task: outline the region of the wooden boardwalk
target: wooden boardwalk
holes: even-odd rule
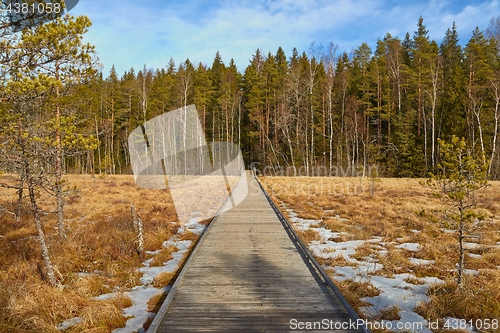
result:
[[[306,325],[320,322],[334,328],[334,322],[345,323],[356,321],[338,298],[319,277],[308,260],[291,239],[254,178],[248,172],[248,196],[236,207],[217,216],[201,240],[159,312],[148,332],[265,332],[330,331],[319,327],[315,330],[299,330],[299,323]],[[235,187],[234,196],[244,195],[243,187]],[[355,332],[359,330],[339,330],[339,332]]]

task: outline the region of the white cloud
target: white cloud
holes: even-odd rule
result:
[[[327,44],[331,41],[339,45],[339,51],[350,51],[366,41],[374,48],[377,38],[382,38],[388,32],[403,39],[407,31],[412,35],[416,28],[418,17],[422,15],[430,36],[440,43],[446,30],[455,20],[462,41],[466,42],[475,26],[485,29],[491,17],[500,14],[499,1],[476,1],[468,2],[447,0],[411,1],[341,0],[329,1],[325,0],[303,1],[286,0],[236,1],[229,0],[221,2],[197,1],[154,1],[138,3],[131,0],[98,2],[80,2],[71,14],[87,14],[94,24],[85,40],[95,45],[107,72],[113,63],[120,74],[132,66],[138,71],[145,64],[149,67],[165,67],[172,56],[177,63],[188,58],[193,62],[201,62],[211,65],[216,51],[220,51],[224,61],[228,63],[233,57],[240,70],[244,68],[258,47],[266,54],[269,50],[274,53],[281,45],[289,57],[294,46],[300,51],[306,51],[312,42]]]

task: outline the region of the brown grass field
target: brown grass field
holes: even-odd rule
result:
[[[173,203],[168,191],[142,189],[137,187],[132,176],[117,176],[97,177],[72,175],[66,177],[71,186],[76,185],[77,191],[66,199],[65,215],[68,238],[61,242],[57,236],[55,213],[45,214],[43,223],[60,287],[51,287],[45,278],[37,236],[27,199],[24,203],[24,213],[19,223],[8,212],[0,211],[0,332],[58,332],[57,325],[66,319],[81,317],[82,321],[64,332],[109,332],[124,325],[127,319],[122,315],[122,309],[129,306],[131,301],[125,294],[106,301],[91,300],[96,296],[113,291],[124,292],[139,284],[141,273],[137,270],[150,255],[137,253],[137,241],[130,209],[133,204],[144,223],[146,251],[162,250],[153,261],[153,265],[159,265],[170,258],[175,248],[163,248],[162,243],[176,235],[179,227]],[[484,220],[474,225],[473,233],[480,236],[481,247],[470,251],[479,256],[466,258],[466,268],[479,270],[480,274],[468,276],[464,288],[456,288],[454,266],[458,257],[456,236],[442,230],[446,227],[445,208],[418,179],[381,179],[371,197],[368,179],[351,178],[261,177],[263,184],[277,202],[283,202],[303,218],[321,220],[322,225],[336,232],[343,232],[341,240],[369,239],[378,235],[387,243],[398,239],[407,242],[419,242],[422,246],[418,252],[408,253],[389,246],[387,255],[381,256],[374,247],[366,245],[357,248],[356,257],[376,256],[384,266],[381,273],[387,276],[410,271],[417,276],[436,276],[446,281],[446,285],[438,285],[428,290],[430,302],[419,306],[416,311],[426,318],[442,318],[448,316],[471,319],[500,317],[500,190],[500,182],[491,182],[491,186],[480,193],[483,203],[479,209],[485,216]],[[336,283],[356,310],[365,303],[359,298],[374,296],[378,292],[373,286],[357,281]],[[14,191],[0,188],[0,207],[14,211],[16,199]],[[54,199],[39,192],[41,206],[48,212],[55,211]],[[164,273],[155,278],[153,285],[159,287],[169,284],[175,274]],[[433,265],[413,266],[408,261],[409,256],[435,260]],[[195,200],[214,200],[213,193],[202,194],[198,192],[186,193]],[[326,261],[319,258],[320,263],[331,266],[349,264],[338,258]],[[306,243],[319,237],[314,231],[300,233]],[[149,302],[150,310],[157,309],[163,298],[159,296]],[[384,319],[397,317],[397,309],[385,309]],[[15,179],[7,175],[0,175],[0,183],[13,183]],[[197,236],[186,231],[180,238],[194,240]],[[347,220],[338,219],[337,215]]]
[[[489,187],[478,192],[481,202],[478,212],[485,215],[483,221],[478,221],[471,227],[470,234],[476,236],[471,242],[478,242],[480,246],[468,251],[465,261],[465,268],[480,271],[475,275],[467,275],[463,288],[457,288],[455,264],[458,260],[458,236],[444,229],[451,227],[446,214],[446,207],[420,179],[383,179],[376,183],[373,198],[370,192],[370,179],[326,177],[261,177],[261,181],[279,207],[283,203],[301,218],[319,220],[320,225],[342,235],[334,241],[364,240],[382,236],[381,242],[387,242],[387,254],[381,255],[377,247],[366,243],[356,249],[355,258],[372,257],[383,265],[383,269],[375,274],[390,277],[394,274],[411,273],[418,277],[437,277],[445,281],[445,285],[435,285],[428,290],[429,302],[418,306],[415,311],[424,318],[437,319],[448,317],[469,319],[500,319],[500,182],[491,182]],[[367,304],[359,298],[377,296],[377,289],[365,282],[349,280],[336,284],[356,310]],[[317,258],[320,263],[330,267],[353,265],[340,256],[332,259]],[[417,252],[404,251],[389,244],[396,241],[421,244]],[[321,239],[316,231],[310,229],[306,231],[297,230],[305,244]],[[409,261],[410,257],[434,260],[433,265],[412,265]],[[394,320],[394,309],[385,309],[381,319]],[[334,274],[334,269],[328,269],[328,273]]]
[[[5,208],[0,213],[0,332],[58,332],[57,325],[67,319],[78,317],[82,318],[81,323],[70,328],[64,332],[111,332],[114,328],[123,327],[126,321],[121,309],[130,306],[130,299],[125,295],[106,301],[95,301],[93,297],[113,291],[126,291],[139,284],[142,273],[138,271],[144,260],[150,258],[150,254],[139,255],[137,251],[137,235],[133,227],[131,209],[133,204],[144,225],[144,251],[162,250],[154,258],[152,265],[160,265],[171,257],[172,247],[163,248],[162,243],[176,235],[179,227],[175,210],[169,191],[142,189],[136,186],[133,176],[116,176],[96,177],[71,175],[66,177],[69,185],[76,186],[76,192],[66,198],[65,213],[67,239],[61,242],[57,236],[55,214],[47,214],[42,218],[51,256],[60,286],[54,289],[45,281],[44,268],[33,218],[30,214],[28,199],[24,201],[24,213],[20,222],[16,222],[13,216],[4,210],[14,211],[16,202],[14,190],[0,188],[0,207]],[[55,210],[54,199],[39,192],[40,203],[44,210],[50,212]],[[172,278],[172,274],[163,274],[156,277],[153,286],[160,287],[167,285]],[[195,200],[214,200],[215,195],[198,193],[186,193]],[[14,184],[15,177],[0,174],[0,182]],[[180,239],[196,240],[197,236],[187,231],[180,235]],[[160,297],[150,301],[150,309],[158,308]]]

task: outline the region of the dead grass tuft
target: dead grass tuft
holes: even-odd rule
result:
[[[344,281],[336,283],[337,286],[342,293],[346,299],[357,312],[360,307],[372,305],[368,303],[361,300],[361,298],[368,297],[374,297],[379,295],[379,291],[368,282],[364,282],[349,280],[344,280]]]
[[[123,316],[121,308],[116,305],[114,300],[110,300],[106,301],[97,301],[93,302],[83,309],[79,316],[83,321],[79,324],[72,327],[71,331],[75,332],[79,331],[92,332],[111,332],[113,329],[125,326],[127,319]]]
[[[445,284],[435,285],[428,290],[430,301],[426,304],[420,304],[415,311],[426,318],[439,319],[437,318],[452,317],[468,319],[500,318],[500,291],[497,286],[500,285],[500,272],[496,271],[483,272],[474,276],[467,276],[466,280],[463,287],[458,287],[454,280],[448,280]]]
[[[321,240],[321,235],[320,237],[319,233],[312,229],[308,229],[306,230],[295,230],[300,239],[307,245],[311,243],[310,242],[314,241],[318,241]]]
[[[176,275],[176,272],[164,272],[154,277],[153,282],[153,286],[157,288],[163,288],[173,283],[173,279]]]
[[[399,306],[395,305],[397,306],[389,306],[380,310],[380,315],[381,316],[377,317],[377,320],[390,320],[388,321],[400,320],[401,318],[400,313],[399,315],[400,310]]]
[[[194,242],[198,240],[199,236],[189,231],[187,231],[180,235],[179,239],[182,240],[190,240],[188,241]]]
[[[147,305],[148,305],[148,311],[151,312],[155,313],[159,311],[160,308],[168,293],[159,293],[150,299]]]
[[[164,248],[159,252],[159,253],[154,256],[152,261],[149,266],[162,266],[166,262],[173,259],[172,253],[178,251],[178,248],[174,246],[168,246]]]
[[[88,298],[95,297],[99,295],[104,294],[111,292],[110,286],[106,284],[108,280],[103,276],[93,274],[88,276],[75,278],[71,285],[71,287],[77,295]]]
[[[352,262],[348,262],[342,255],[340,255],[333,258],[327,258],[319,257],[315,258],[320,265],[324,265],[329,267],[342,266],[350,266],[354,267],[358,266],[357,264]]]

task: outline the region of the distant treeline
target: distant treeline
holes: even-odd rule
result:
[[[413,34],[407,33],[403,39],[387,34],[378,40],[374,51],[365,42],[351,53],[339,52],[334,43],[325,47],[312,44],[307,52],[300,53],[295,49],[287,56],[281,47],[274,53],[263,54],[258,48],[248,66],[240,72],[233,61],[224,64],[218,51],[211,66],[193,64],[188,60],[176,65],[172,59],[165,68],[154,71],[145,67],[137,72],[132,68],[120,77],[113,68],[106,78],[101,72],[79,87],[66,101],[81,120],[80,124],[98,139],[94,150],[66,159],[66,168],[71,172],[130,173],[127,144],[127,138],[131,131],[145,121],[165,112],[190,104],[196,104],[208,141],[223,141],[240,143],[247,164],[258,162],[262,168],[276,167],[301,170],[301,174],[313,174],[313,170],[343,170],[343,175],[366,174],[369,167],[376,166],[384,176],[407,177],[426,176],[439,162],[438,138],[449,140],[452,135],[464,137],[474,153],[484,157],[489,166],[490,178],[500,178],[500,160],[497,153],[500,111],[500,18],[493,18],[485,32],[476,27],[465,47],[461,47],[455,24],[447,30],[441,43],[431,40],[421,16]]]

